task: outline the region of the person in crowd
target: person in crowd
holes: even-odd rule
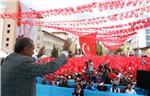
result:
[[[103,67],[104,66],[100,64],[97,69],[98,72],[101,72]]]
[[[104,79],[105,80],[104,83],[109,84],[111,83],[111,79],[109,77],[109,71],[111,74],[111,68],[110,68],[108,63],[106,63],[102,66],[104,66],[102,70],[102,76]]]
[[[62,77],[59,84],[60,87],[67,87],[67,79],[66,78],[62,76]]]
[[[98,72],[98,77],[97,75],[98,81],[99,82],[105,82],[105,76],[102,74],[104,73]]]
[[[81,83],[81,79],[78,77],[77,76],[76,84],[80,84]]]
[[[120,76],[118,74],[117,77],[115,79],[111,80],[111,83],[114,84],[119,85],[120,83]]]
[[[84,96],[84,90],[82,89],[80,84],[77,84],[77,85],[72,94],[74,96]]]
[[[60,86],[59,85],[61,79],[60,76],[56,76],[55,80],[56,86]]]
[[[92,78],[92,82],[95,83],[97,83],[97,77],[95,72],[93,72]]]
[[[55,81],[52,81],[51,85],[53,86],[57,86],[56,85]]]
[[[67,77],[67,86],[71,88],[74,87],[74,80],[71,75],[70,73]]]
[[[135,94],[136,95],[137,94],[135,90],[132,88],[131,84],[128,84],[127,86],[126,93],[131,94]]]
[[[120,93],[126,93],[127,85],[120,88]]]
[[[93,75],[93,71],[94,67],[93,63],[91,59],[89,59],[88,63],[89,61],[89,79],[92,80]]]
[[[91,90],[95,90],[95,86],[93,85],[91,80],[90,80],[87,82],[86,89]]]
[[[83,79],[80,84],[81,84],[81,88],[84,89],[86,88],[86,83]]]
[[[106,87],[105,84],[106,83],[102,82],[97,85],[97,89],[100,91],[107,91],[108,89],[107,85]]]
[[[42,84],[49,85],[50,84],[48,80],[43,76],[42,80]]]
[[[89,73],[89,64],[86,60],[85,65],[86,65],[85,70],[85,74],[88,75]]]
[[[129,82],[125,76],[123,75],[121,79],[120,77],[120,85],[124,86],[128,86],[127,85]]]
[[[116,84],[112,84],[112,87],[110,88],[110,92],[120,93],[120,88],[117,88]]]
[[[32,56],[34,52],[34,44],[32,40],[28,38],[24,37],[24,38],[17,39],[17,40],[14,47],[14,52],[6,57],[6,58],[1,67],[1,96],[35,96],[35,77],[37,76],[41,76],[47,74],[52,73],[56,71],[62,66],[67,63],[68,51],[70,50],[71,40],[66,40],[64,44],[63,49],[64,50],[60,56],[54,60],[45,64],[37,64],[33,58]],[[44,48],[42,48],[39,52],[38,57],[42,56],[44,53]]]

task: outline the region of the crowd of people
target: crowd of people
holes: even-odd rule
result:
[[[68,58],[73,57],[69,53],[69,49],[71,44],[71,40],[66,40],[63,47],[63,51],[60,56],[54,60],[46,62],[43,62],[43,64],[37,64],[36,60],[44,54],[44,47],[40,49],[39,54],[38,52],[37,58],[33,58],[32,56],[34,52],[34,44],[32,40],[28,38],[21,38],[16,41],[14,48],[14,52],[6,57],[4,61],[1,65],[1,76],[2,85],[1,88],[2,88],[1,93],[2,96],[35,96],[35,77],[40,76],[42,76],[43,80],[42,81],[43,84],[48,84],[54,86],[66,87],[75,88],[73,92],[72,91],[72,95],[80,96],[84,96],[84,89],[91,90],[107,91],[119,93],[137,94],[135,90],[134,89],[136,85],[135,79],[133,74],[127,75],[126,74],[111,68],[108,62],[99,65],[95,71],[93,60],[94,59],[90,59],[83,64],[81,64],[83,69],[83,66],[85,66],[84,72],[81,72],[81,70],[76,70],[76,72],[72,72],[68,74],[63,73],[63,75],[59,75],[54,73],[56,71],[62,66],[65,67],[72,69],[76,69],[75,66],[71,68],[68,65],[73,63],[66,64],[68,59]],[[110,91],[107,85],[105,84],[112,84]],[[120,88],[119,85],[123,86],[125,87]],[[68,83],[71,81],[73,83]],[[129,72],[128,69],[127,72]]]
[[[84,90],[82,89],[92,90],[92,91],[96,90],[103,91],[108,91],[118,93],[124,93],[133,94],[137,94],[134,88],[136,87],[136,83],[134,77],[133,79],[133,75],[125,76],[124,74],[117,72],[109,67],[109,64],[107,63],[99,66],[95,72],[93,69],[93,63],[91,59],[89,59],[89,60],[85,62],[85,69],[84,73],[78,73],[66,74],[59,76],[54,73],[47,76],[43,76],[43,80],[42,83],[44,84],[48,83],[50,85],[54,86],[65,87],[74,88],[74,90],[72,94],[76,96],[84,96]],[[106,87],[106,84],[112,84],[111,88],[109,89],[107,85]],[[118,87],[121,86],[123,87]],[[71,80],[71,84],[70,82]],[[80,95],[77,95],[78,94]]]

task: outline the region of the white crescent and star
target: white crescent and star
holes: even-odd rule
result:
[[[89,46],[85,43],[83,43],[82,48],[83,53],[85,54],[85,46],[87,46],[87,50],[90,52],[90,50]]]

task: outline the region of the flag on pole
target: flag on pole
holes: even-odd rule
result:
[[[96,33],[91,33],[93,34],[84,35],[86,36],[79,37],[80,47],[84,54],[89,56],[94,55],[96,55]]]

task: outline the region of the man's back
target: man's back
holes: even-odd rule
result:
[[[34,45],[33,41],[29,38],[24,37],[24,38],[17,39],[17,40],[14,47],[14,51],[15,53],[10,54],[5,60],[2,65],[1,71],[2,75],[1,77],[2,81],[1,90],[1,96],[35,96],[35,82],[34,78],[37,76],[41,76],[43,75],[52,73],[56,71],[62,66],[67,63],[68,51],[70,50],[71,40],[69,39],[64,42],[63,50],[64,50],[61,55],[60,55],[54,60],[44,64],[35,64],[37,63],[33,60],[32,56],[34,52]],[[44,53],[44,47],[42,47],[39,51],[37,57],[39,57],[43,55]]]
[[[34,77],[32,76],[28,76],[22,69],[22,64],[24,61],[25,60],[29,59],[24,57],[26,56],[22,56],[16,53],[13,53],[7,57],[5,61],[2,65],[1,72],[2,70],[1,85],[2,83],[1,88],[2,88],[1,91],[1,96],[33,96],[35,91],[32,89],[36,89],[34,87],[35,82],[34,84]]]

